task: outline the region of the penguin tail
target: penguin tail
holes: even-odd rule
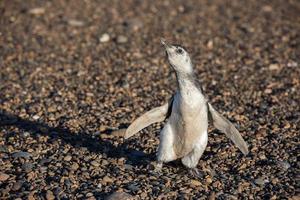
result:
[[[244,155],[247,155],[248,153],[249,152],[247,143],[244,140],[239,132],[232,123],[214,109],[212,105],[208,103],[208,111],[210,120],[212,121],[215,128],[224,133],[228,138],[232,140],[235,145],[241,150]]]

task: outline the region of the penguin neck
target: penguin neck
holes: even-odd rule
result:
[[[180,72],[176,71],[176,77],[179,90],[182,93],[188,91],[190,91],[192,89],[196,89],[197,87],[195,76],[193,71],[188,73]]]

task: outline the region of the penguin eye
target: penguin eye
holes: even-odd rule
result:
[[[177,48],[176,51],[176,53],[181,54],[183,54],[183,52],[182,48]]]

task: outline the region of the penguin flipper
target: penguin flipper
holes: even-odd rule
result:
[[[247,155],[248,153],[249,152],[247,143],[244,140],[241,135],[232,123],[224,117],[213,108],[211,104],[208,103],[208,110],[211,118],[213,122],[214,127],[221,131],[221,132],[225,133],[226,136],[231,139],[236,146],[241,150],[244,155]]]
[[[170,116],[171,112],[172,105],[173,101],[173,96],[170,101],[167,103],[159,107],[154,108],[151,110],[147,112],[138,118],[127,128],[125,133],[124,138],[127,139],[146,127],[154,123],[161,122],[163,121]]]

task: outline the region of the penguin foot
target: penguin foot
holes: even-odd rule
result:
[[[196,167],[194,168],[189,169],[189,173],[192,177],[200,179],[204,178],[203,177],[203,175]]]

